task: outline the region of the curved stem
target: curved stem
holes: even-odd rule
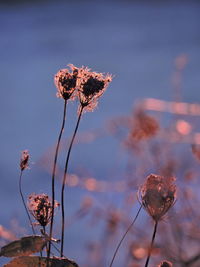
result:
[[[82,105],[81,107],[77,122],[72,138],[70,143],[66,159],[64,174],[62,183],[61,200],[62,218],[62,224],[61,241],[61,251],[60,256],[63,257],[64,240],[64,236],[65,220],[64,200],[64,191],[67,178],[67,174],[69,159],[73,143],[78,129],[81,117],[83,110],[84,107]]]
[[[116,256],[117,253],[121,245],[127,234],[130,230],[134,224],[141,210],[142,206],[143,205],[141,205],[134,219],[127,229],[123,236],[122,237],[114,253],[113,257],[109,266],[110,267],[112,267],[112,265]]]
[[[61,139],[64,130],[66,118],[66,112],[67,100],[65,100],[64,105],[63,116],[62,123],[60,131],[57,142],[55,154],[53,167],[52,174],[52,213],[50,225],[50,230],[49,237],[51,241],[53,231],[54,214],[55,200],[55,180],[56,168],[58,155]],[[47,256],[47,263],[50,256],[51,248],[51,242],[50,240],[48,247]]]
[[[23,204],[27,215],[32,229],[32,231],[35,236],[36,233],[35,232],[31,218],[29,214],[29,212],[26,206],[26,205],[22,191],[22,184],[21,186],[22,182],[22,177],[23,171],[22,169],[20,174],[19,181],[19,190]]]
[[[153,234],[151,243],[150,248],[148,254],[147,261],[146,259],[145,267],[147,267],[149,262],[152,250],[155,237],[157,229],[158,223],[158,221],[155,221],[155,224]]]

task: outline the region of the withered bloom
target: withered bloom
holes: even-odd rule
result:
[[[151,138],[156,135],[159,129],[159,125],[155,118],[145,113],[144,111],[140,110],[138,111],[137,111],[132,121],[133,121],[133,127],[130,132],[129,137],[129,141],[130,143],[132,138],[133,140],[134,141],[138,141],[146,139]]]
[[[200,146],[196,144],[192,144],[191,146],[192,152],[196,159],[199,160],[200,160]]]
[[[78,72],[78,67],[77,69],[74,65],[70,64],[71,65],[68,65],[71,70],[71,71],[68,69],[63,69],[59,70],[57,74],[55,75],[54,80],[56,86],[58,90],[57,95],[57,96],[62,98],[66,100],[71,99],[74,92],[76,88]]]
[[[107,229],[108,233],[112,234],[116,233],[117,229],[119,225],[121,215],[116,211],[112,211],[108,214],[107,223]]]
[[[28,151],[29,150],[26,150],[22,151],[22,153],[20,161],[20,167],[21,171],[26,170],[24,169],[28,169],[28,165],[29,157],[30,157]]]
[[[158,222],[166,213],[174,203],[176,198],[176,185],[174,184],[175,178],[173,177],[169,178],[165,178],[161,176],[153,174],[150,174],[147,178],[145,182],[141,187],[139,190],[139,194],[141,202],[141,203],[145,209],[154,220],[156,222]]]
[[[98,102],[98,98],[104,93],[109,84],[112,80],[112,76],[108,74],[104,75],[105,74],[95,72],[91,72],[87,67],[83,67],[79,69],[79,80],[78,84],[79,98],[81,106],[82,107],[83,107],[85,111],[93,111],[95,107],[96,107]]]
[[[162,261],[158,266],[159,267],[172,267],[172,263],[168,261],[164,260],[166,261]]]
[[[45,227],[50,221],[52,216],[52,206],[51,201],[48,195],[44,194],[34,194],[34,193],[30,195],[28,201],[28,207],[30,212],[33,216],[38,222],[41,226]],[[55,201],[55,207],[59,207],[59,203]]]

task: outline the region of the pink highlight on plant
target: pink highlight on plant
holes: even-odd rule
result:
[[[51,200],[48,195],[44,194],[36,194],[34,193],[30,195],[28,201],[28,207],[30,212],[35,219],[40,225],[44,227],[50,222],[52,215],[52,207]],[[55,203],[55,208],[59,206],[60,205],[56,200]]]
[[[157,222],[162,218],[173,205],[175,201],[176,197],[176,190],[177,192],[176,185],[174,184],[175,180],[175,177],[165,178],[162,176],[157,175],[153,174],[150,174],[147,178],[145,182],[141,187],[139,190],[139,194],[141,202],[141,203],[145,209],[153,219]]]
[[[93,72],[88,68],[87,67],[83,67],[79,69],[78,90],[78,94],[80,103],[79,112],[82,106],[83,107],[85,112],[86,111],[93,111],[96,107],[97,106],[99,97],[104,93],[112,79],[112,75],[108,74]]]
[[[79,69],[74,66],[73,64],[69,64],[69,69],[62,69],[58,71],[54,78],[54,82],[58,90],[57,95],[57,96],[66,100],[71,99],[71,100],[74,99],[73,94],[75,91],[77,82],[77,78],[79,70]]]
[[[28,150],[24,150],[23,152],[22,150],[22,153],[20,161],[20,165],[21,171],[26,170],[24,169],[28,169],[29,166],[28,163],[30,156],[28,152]]]

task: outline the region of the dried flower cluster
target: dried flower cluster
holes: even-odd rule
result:
[[[28,168],[29,155],[28,150],[24,150],[23,152],[22,150],[22,153],[20,161],[20,167],[21,171],[22,171]]]
[[[44,227],[50,222],[52,215],[52,206],[51,201],[48,195],[44,194],[34,194],[34,193],[29,196],[28,205],[28,207],[31,213],[36,220],[40,225]],[[56,202],[55,202],[55,207],[58,207],[60,203]]]
[[[82,107],[86,107],[87,112],[88,111],[93,111],[95,107],[96,107],[98,102],[98,98],[104,93],[109,84],[112,80],[112,76],[108,74],[104,75],[101,73],[94,72],[90,71],[91,70],[86,67],[84,67],[80,69],[80,79],[78,91],[80,93],[78,94],[80,103]]]
[[[156,222],[160,220],[166,213],[174,203],[176,198],[176,185],[174,184],[175,178],[171,177],[172,178],[165,178],[161,176],[153,174],[152,174],[147,177],[147,178],[145,182],[141,187],[139,191],[141,202],[143,206],[149,214]]]
[[[58,90],[57,95],[58,97],[62,97],[63,99],[67,100],[71,98],[76,88],[78,70],[74,65],[70,64],[69,67],[72,70],[64,69],[59,70],[57,74],[55,75],[54,80],[56,86]]]
[[[85,67],[78,68],[70,64],[69,66],[71,70],[65,69],[59,70],[54,79],[55,80],[55,84],[58,90],[57,96],[65,99],[66,101],[72,97],[78,96],[80,103],[79,111],[81,107],[88,111],[93,111],[97,105],[97,101],[100,96],[104,93],[108,85],[112,81],[112,76],[108,74],[105,75],[101,73],[93,72],[89,69]]]
[[[159,125],[157,121],[151,116],[147,114],[143,111],[139,110],[140,111],[137,111],[132,121],[132,126],[133,124],[128,140],[128,141],[130,144],[133,139],[134,143],[136,141],[144,140],[145,139],[150,138],[156,135],[159,129]]]
[[[119,225],[121,217],[121,214],[119,212],[112,210],[113,211],[109,212],[107,220],[107,232],[113,234],[115,234],[117,231],[117,229]]]

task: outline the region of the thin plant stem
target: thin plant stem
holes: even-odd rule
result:
[[[29,214],[29,212],[26,205],[22,191],[22,178],[23,170],[21,170],[19,180],[19,190],[23,204],[27,215],[32,229],[33,235],[37,234],[35,232],[31,218]]]
[[[46,227],[44,225],[42,231],[43,229],[43,235],[46,236]],[[48,253],[48,245],[46,243],[45,247],[46,249],[46,253]]]
[[[65,165],[65,166],[64,174],[62,184],[61,196],[61,200],[62,218],[62,224],[61,241],[61,251],[60,256],[63,257],[64,241],[64,237],[65,219],[64,201],[64,191],[66,183],[67,177],[68,166],[69,160],[70,155],[74,140],[78,129],[79,125],[83,110],[84,106],[81,106],[81,107],[78,118],[76,126],[71,140],[67,154]]]
[[[121,245],[127,234],[130,230],[134,224],[137,219],[138,216],[141,210],[142,206],[143,205],[141,205],[134,219],[127,229],[126,231],[122,237],[119,243],[118,244],[118,245],[114,253],[113,257],[109,266],[110,267],[112,267],[114,260]]]
[[[155,224],[152,238],[150,247],[148,252],[148,256],[146,260],[145,267],[147,267],[150,259],[151,254],[153,247],[153,245],[157,229],[158,223],[158,221],[155,221]]]
[[[52,174],[52,213],[50,225],[50,230],[49,235],[50,241],[48,245],[47,256],[47,263],[50,256],[51,250],[51,241],[53,230],[54,215],[55,199],[55,180],[56,168],[58,156],[59,149],[62,135],[64,130],[66,118],[66,114],[67,100],[64,101],[64,105],[63,116],[62,123],[60,131],[57,142],[55,154],[53,167]]]

